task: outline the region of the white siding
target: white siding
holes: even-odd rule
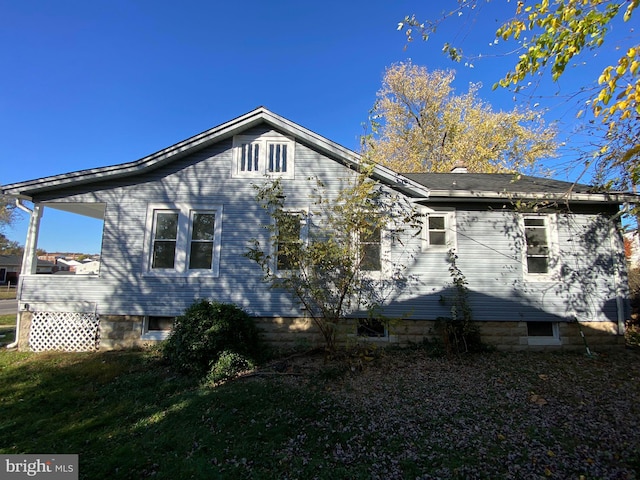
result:
[[[95,303],[99,314],[128,315],[178,315],[199,297],[235,303],[257,316],[296,316],[301,314],[286,293],[273,290],[261,281],[262,272],[256,264],[243,256],[252,238],[267,239],[263,226],[270,219],[255,201],[254,179],[232,178],[232,140],[228,139],[145,175],[109,182],[88,193],[77,187],[47,201],[90,201],[106,203],[100,277],[25,276],[22,302],[37,304],[49,302],[68,303],[81,301]],[[611,256],[610,226],[606,221],[591,233],[590,226],[598,217],[591,215],[559,215],[558,220],[558,244],[564,282],[526,282],[523,275],[521,234],[516,214],[511,211],[476,208],[472,210],[456,209],[458,265],[467,278],[474,319],[519,321],[566,319],[577,313],[584,320],[615,320],[615,272],[620,267]],[[143,275],[146,215],[149,203],[190,203],[224,205],[219,277],[152,277]],[[451,295],[448,257],[445,252],[421,251],[420,236],[407,235],[392,248],[392,256],[406,266],[407,283],[388,295],[386,314],[411,319],[432,319],[450,314],[444,298]],[[334,160],[326,157],[298,142],[295,154],[295,179],[283,179],[288,202],[297,207],[310,206],[309,194],[314,183],[309,177],[317,176],[329,191],[336,192],[353,173]]]

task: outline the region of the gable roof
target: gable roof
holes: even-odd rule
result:
[[[26,199],[31,199],[39,194],[73,185],[83,185],[135,175],[160,167],[215,143],[232,137],[245,130],[264,123],[310,146],[326,155],[339,161],[353,169],[362,163],[360,155],[301,126],[262,107],[259,107],[252,111],[152,154],[135,161],[109,166],[84,170],[5,185],[0,191],[0,193]],[[422,185],[406,178],[383,166],[376,166],[373,176],[387,184],[404,191],[414,197],[423,197],[428,195],[428,190]]]
[[[360,155],[263,107],[259,107],[254,110],[138,160],[115,165],[78,171],[15,183],[0,187],[0,193],[22,199],[32,200],[42,194],[72,186],[84,185],[133,176],[158,168],[261,124],[265,124],[311,147],[351,168],[356,168],[363,162]],[[594,193],[589,190],[589,186],[549,179],[520,175],[500,174],[444,173],[414,173],[400,174],[378,164],[372,174],[375,179],[406,194],[416,201],[455,199],[478,200],[545,199],[617,204],[637,201],[637,196],[620,192]],[[103,208],[84,205],[57,204],[55,208],[70,209],[78,213],[101,218]]]

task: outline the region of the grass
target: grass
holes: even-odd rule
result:
[[[14,341],[15,334],[16,314],[10,314],[8,315],[0,315],[0,345],[8,344]]]
[[[11,299],[16,299],[16,289],[15,287],[11,288],[8,288],[4,286],[0,286],[0,300]]]
[[[192,478],[196,479],[349,478],[580,478],[634,478],[640,474],[640,457],[635,449],[640,439],[640,356],[629,352],[594,359],[569,354],[486,354],[464,360],[430,359],[420,351],[396,352],[371,362],[361,371],[314,364],[315,368],[286,365],[289,371],[306,373],[300,376],[278,375],[240,379],[216,387],[202,385],[162,364],[153,352],[112,352],[89,354],[0,352],[0,453],[79,453],[81,479]]]

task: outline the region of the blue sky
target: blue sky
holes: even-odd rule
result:
[[[443,41],[455,39],[468,51],[492,52],[489,45],[499,21],[508,17],[515,3],[495,0],[461,23],[453,22],[427,43],[415,42],[406,49],[404,35],[395,28],[406,14],[416,13],[419,18],[437,18],[445,2],[377,0],[307,2],[246,0],[242,2],[137,0],[86,1],[0,0],[0,60],[4,69],[0,79],[0,185],[78,170],[133,161],[263,105],[283,116],[349,148],[358,150],[358,140],[387,65],[409,59],[430,69],[455,68],[457,90],[466,91],[469,82],[484,82],[479,95],[498,109],[513,109],[513,95],[505,90],[491,91],[491,86],[507,68],[509,59],[497,57],[474,63],[474,69],[449,62],[440,52]],[[84,221],[46,209],[38,246],[48,251],[100,252],[100,222]],[[543,106],[551,107],[546,120],[573,118],[574,106],[558,100],[557,92],[570,91],[585,77],[583,72],[550,89],[542,86]],[[24,244],[27,223],[24,219],[4,232],[9,238]]]

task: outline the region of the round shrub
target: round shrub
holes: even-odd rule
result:
[[[221,354],[225,351],[234,352],[253,361],[259,360],[262,353],[262,348],[258,333],[252,318],[243,310],[235,305],[201,300],[189,307],[182,316],[177,318],[172,334],[163,346],[163,357],[172,364],[186,372],[202,376],[206,375],[211,365],[218,361]]]
[[[254,367],[254,362],[239,353],[231,351],[223,351],[220,355],[217,361],[212,365],[207,378],[207,383],[216,383],[236,377],[240,373]]]

